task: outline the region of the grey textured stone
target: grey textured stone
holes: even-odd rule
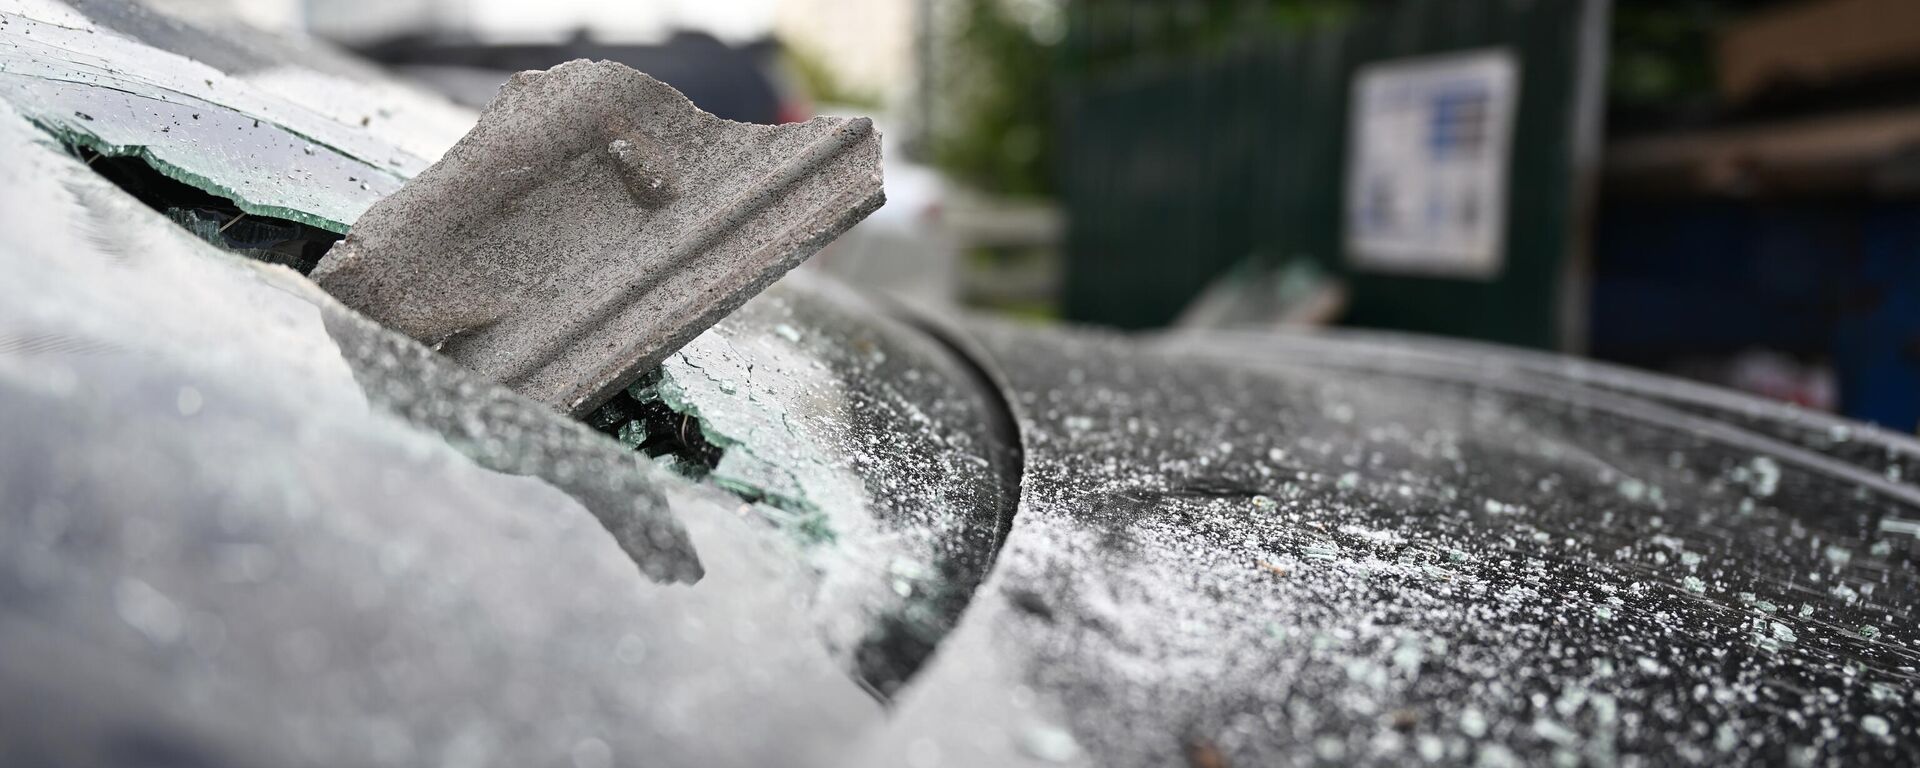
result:
[[[729,122],[700,111],[675,89],[616,63],[576,61],[512,78],[472,131],[436,164],[368,211],[322,261],[312,277],[341,301],[523,394],[573,414],[584,414],[882,204],[878,136],[867,118],[821,118],[794,125],[768,126]]]

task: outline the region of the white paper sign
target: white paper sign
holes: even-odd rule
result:
[[[1351,264],[1364,270],[1485,279],[1497,276],[1502,269],[1507,203],[1507,174],[1518,85],[1518,65],[1510,53],[1499,49],[1388,61],[1366,66],[1357,72],[1352,93],[1346,211],[1347,258]]]

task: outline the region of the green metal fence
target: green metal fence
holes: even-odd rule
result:
[[[1243,260],[1311,259],[1347,279],[1353,295],[1346,319],[1349,324],[1471,337],[1539,347],[1563,346],[1578,310],[1564,305],[1571,268],[1583,146],[1590,149],[1595,118],[1590,101],[1603,62],[1593,52],[1604,43],[1605,0],[1409,0],[1371,5],[1336,23],[1238,31],[1195,52],[1131,58],[1115,54],[1138,24],[1116,32],[1116,3],[1079,3],[1063,48],[1057,117],[1060,192],[1069,217],[1064,313],[1071,319],[1132,327],[1164,325],[1211,279]],[[1348,92],[1356,69],[1371,62],[1490,46],[1507,49],[1519,60],[1519,93],[1509,168],[1504,270],[1485,281],[1384,275],[1350,269],[1343,250],[1343,207],[1348,134]]]

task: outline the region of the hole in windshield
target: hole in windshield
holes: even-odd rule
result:
[[[243,212],[233,201],[166,176],[139,157],[106,155],[85,147],[69,144],[67,150],[87,164],[90,169],[201,239],[226,250],[261,261],[289,266],[303,274],[309,273],[341,234],[297,222]]]

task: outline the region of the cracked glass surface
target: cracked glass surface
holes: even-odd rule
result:
[[[903,325],[844,287],[801,273],[787,278],[667,359],[653,378],[633,387],[632,408],[651,402],[684,418],[649,430],[631,418],[612,419],[602,428],[619,434],[694,429],[719,452],[717,462],[699,476],[750,501],[749,516],[785,535],[798,562],[805,563],[816,596],[811,607],[826,644],[882,693],[889,693],[907,678],[951,627],[989,565],[1012,512],[1016,458],[1010,436],[994,432],[997,404],[986,381],[973,381],[959,358],[919,330]],[[683,467],[700,459],[678,456]]]
[[[225,255],[194,239],[207,220],[155,214],[62,152],[61,137],[8,109],[0,121],[10,176],[36,181],[11,188],[7,300],[0,324],[8,423],[27,436],[8,446],[16,461],[3,486],[20,527],[4,557],[27,604],[0,600],[0,630],[24,651],[0,675],[14,690],[53,688],[82,715],[7,753],[23,760],[107,748],[136,727],[148,747],[206,761],[405,764],[450,753],[523,764],[577,751],[701,763],[821,762],[879,714],[874,696],[906,679],[955,619],[987,565],[1012,500],[1001,481],[1007,446],[984,427],[985,394],[945,349],[831,286],[780,288],[676,359],[749,368],[738,386],[694,379],[686,365],[671,366],[678,404],[741,436],[715,485],[693,484],[566,419],[489,384],[340,306],[294,273],[239,260],[273,256],[241,247]],[[719,744],[695,735],[724,714],[754,712],[756,735]],[[273,691],[314,674],[338,680],[351,694],[270,700]],[[821,521],[813,547],[777,520],[794,510]],[[742,505],[737,495],[763,484],[792,492],[775,504]],[[61,538],[72,533],[135,545],[77,549]],[[793,420],[785,440],[756,428],[755,419]],[[161,702],[187,689],[200,704],[169,713]],[[91,641],[137,639],[131,650]],[[122,461],[153,469],[119,474]],[[507,675],[475,674],[499,663]]]
[[[398,189],[403,181],[426,166],[428,161],[381,138],[365,126],[343,122],[191,59],[151,47],[93,23],[77,12],[44,3],[0,5],[0,95],[24,116],[70,145],[109,156],[137,157],[173,179],[232,200],[244,211],[342,232],[377,199]]]
[[[129,409],[188,419],[163,439],[138,417],[115,423],[120,435],[182,461],[247,473],[266,463],[272,491],[303,505],[321,530],[273,531],[246,552],[249,583],[268,595],[310,591],[320,603],[302,641],[332,646],[320,662],[295,668],[266,658],[201,708],[158,729],[181,749],[273,754],[251,738],[207,727],[212,716],[297,673],[374,674],[365,645],[337,634],[352,623],[325,617],[329,578],[354,588],[350,602],[388,620],[408,601],[366,596],[411,573],[449,583],[435,597],[482,604],[462,621],[436,627],[460,653],[479,649],[529,669],[501,686],[549,676],[557,686],[592,669],[664,692],[637,702],[630,695],[533,716],[529,700],[476,708],[474,727],[451,735],[424,714],[395,713],[450,695],[427,656],[371,654],[393,670],[421,664],[416,687],[374,685],[351,698],[408,744],[373,746],[375,762],[409,763],[422,753],[470,748],[502,757],[502,735],[587,725],[582,743],[629,756],[656,742],[689,739],[684,728],[749,699],[772,709],[767,735],[735,745],[668,744],[660,754],[738,762],[779,743],[787,761],[807,761],[811,744],[852,743],[846,729],[875,715],[874,697],[903,682],[952,623],[987,566],[1013,501],[1002,481],[1009,445],[986,429],[987,393],[944,348],[831,287],[781,289],[697,343],[679,362],[746,366],[741,386],[697,383],[681,365],[662,372],[682,409],[704,408],[715,428],[740,435],[711,485],[694,485],[581,426],[489,384],[347,310],[292,273],[249,265],[192,243],[188,232],[257,260],[287,259],[245,244],[280,240],[159,199],[177,230],[58,150],[117,150],[88,138],[181,127],[130,110],[75,113],[90,133],[35,118],[7,128],[13,172],[59,182],[16,190],[17,229],[47,228],[13,252],[18,296],[3,349],[65,382],[40,396],[110,399],[115,413]],[[503,590],[461,576],[514,540],[534,539],[526,558],[592,544],[546,542],[527,530],[529,516],[597,520],[640,578],[693,594],[673,608],[601,573],[543,611],[522,607],[550,578]],[[207,598],[198,618],[253,633],[247,652],[273,652],[270,638],[292,619],[225,604],[190,557],[122,586],[134,622],[177,642],[186,603]],[[541,644],[581,620],[567,611],[611,601],[617,614],[671,617],[651,632],[621,634],[607,659],[581,659],[577,643]],[[183,355],[204,377],[155,395],[124,390],[150,372],[116,354],[70,373],[61,354],[77,350],[156,353],[163,369]],[[265,166],[304,180],[336,159],[310,146],[221,170],[226,182],[188,174],[189,186],[221,194],[255,182]],[[76,35],[111,35],[80,17],[13,5],[5,32],[56,39],[51,51],[67,55]],[[294,720],[311,734],[343,734],[354,725],[341,709],[300,701],[249,720],[270,741]],[[112,462],[83,428],[60,458],[29,468],[85,487],[112,486],[89,474]],[[97,634],[103,616],[83,585],[53,580],[48,597],[76,614],[42,639]],[[199,525],[188,505],[168,494],[218,486],[215,476],[178,469],[178,485],[153,492],[157,526]],[[47,526],[106,525],[61,508],[85,493],[21,480],[8,492],[52,507]],[[320,565],[284,580],[273,579],[295,537],[313,537]],[[169,82],[204,73],[158,51],[138,49],[135,64]],[[18,559],[87,568],[88,557],[37,538]],[[74,749],[113,739],[113,706],[94,700],[95,730],[70,729]],[[48,82],[0,95],[26,113],[6,119],[45,117]],[[309,195],[271,212],[292,221],[326,221],[331,201]],[[245,488],[205,512],[232,517],[272,505]],[[365,759],[367,752],[314,737],[307,756],[317,762]],[[71,410],[54,408],[20,425],[54,442]],[[146,681],[145,700],[182,683],[134,665],[124,676]],[[387,524],[345,518],[346,533],[324,511],[348,502]],[[356,548],[397,562],[345,577]],[[338,427],[365,440],[328,451],[312,444]],[[615,739],[604,725],[616,715],[651,724]],[[145,146],[128,149],[165,174],[183,173]],[[43,269],[33,261],[67,250],[87,259]],[[419,528],[444,546],[422,555],[407,538]],[[753,423],[767,417],[793,421],[784,440]],[[511,640],[491,631],[501,609],[513,613]],[[129,492],[167,481],[142,474],[120,483]],[[122,339],[131,313],[150,314],[141,332]],[[106,301],[117,307],[84,321],[71,317]],[[472,532],[444,516],[458,509],[474,516]],[[207,543],[185,534],[167,545],[190,551]],[[673,692],[722,687],[690,703]],[[721,489],[774,502],[746,506]],[[553,744],[529,744],[521,755],[543,755]],[[383,442],[396,440],[407,460],[395,460]],[[57,675],[22,680],[23,686],[58,683]],[[204,423],[223,410],[233,423]],[[794,530],[818,532],[810,547]],[[401,636],[423,628],[400,620]]]
[[[817,641],[802,582],[765,532],[733,515],[733,496],[675,478],[577,423],[447,365],[422,347],[353,315],[294,273],[217,251],[113,187],[0,103],[0,223],[13,233],[0,252],[0,419],[9,433],[0,450],[0,688],[0,763],[414,765],[447,761],[539,766],[584,758],[686,764],[822,764],[881,716],[877,703]],[[714,740],[711,725],[752,713],[753,729]]]

